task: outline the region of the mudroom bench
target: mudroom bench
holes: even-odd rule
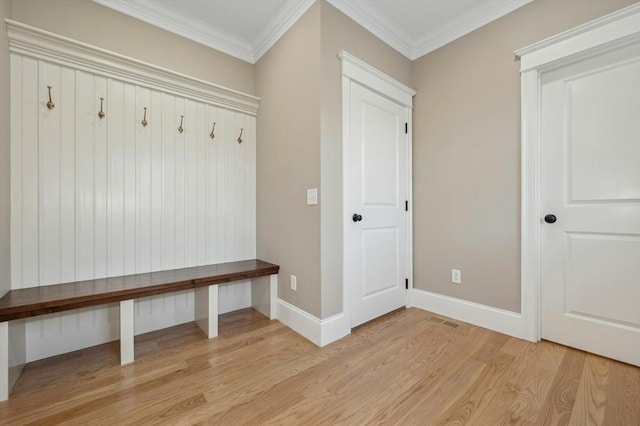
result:
[[[74,309],[120,302],[120,354],[121,364],[134,362],[134,300],[138,298],[191,289],[195,289],[195,321],[210,339],[218,335],[218,285],[236,281],[267,277],[269,283],[267,288],[256,280],[252,280],[252,305],[272,319],[275,317],[275,303],[277,295],[277,276],[280,266],[256,259],[163,271],[27,288],[11,290],[0,299],[0,327],[6,327],[9,321]],[[8,348],[9,342],[8,333],[0,333],[3,340],[0,344]],[[7,374],[7,370],[0,373]]]

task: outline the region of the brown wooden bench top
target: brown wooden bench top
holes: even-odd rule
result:
[[[280,266],[259,260],[249,260],[155,272],[42,286],[11,290],[0,299],[0,322],[91,306],[104,304],[182,290],[275,274],[279,271]]]

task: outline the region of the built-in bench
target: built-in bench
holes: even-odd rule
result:
[[[80,308],[120,302],[120,354],[121,364],[126,364],[134,361],[134,299],[195,288],[195,321],[210,339],[218,335],[218,285],[235,281],[252,279],[262,277],[269,277],[269,284],[267,289],[262,285],[252,281],[252,305],[272,319],[275,317],[275,303],[277,295],[277,276],[280,266],[257,259],[131,275],[11,290],[0,299],[0,327],[6,327],[9,321]],[[3,331],[0,344],[8,348],[9,342],[8,333]],[[8,371],[0,371],[6,377]],[[254,296],[254,292],[264,296]]]

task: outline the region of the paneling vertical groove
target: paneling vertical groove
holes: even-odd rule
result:
[[[255,117],[152,88],[13,53],[11,61],[12,135],[12,288],[16,288],[193,266],[255,257]],[[27,362],[115,339],[118,332],[118,311],[115,305],[49,315],[27,321]],[[136,334],[193,320],[194,293],[187,291],[171,295],[152,297],[136,301]],[[220,287],[221,313],[251,305],[250,283],[245,282]],[[55,109],[47,109],[47,84],[51,86]],[[105,118],[97,117],[102,96]],[[242,126],[244,130],[242,145],[235,142]],[[214,140],[209,137],[214,120],[216,124]],[[148,126],[141,125],[146,106]],[[183,133],[177,131],[184,114]]]

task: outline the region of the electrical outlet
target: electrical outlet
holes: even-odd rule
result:
[[[451,272],[451,279],[452,283],[459,284],[461,284],[461,270],[456,269],[452,269]]]
[[[297,291],[297,278],[295,275],[291,275],[290,286],[291,290],[293,291]]]

